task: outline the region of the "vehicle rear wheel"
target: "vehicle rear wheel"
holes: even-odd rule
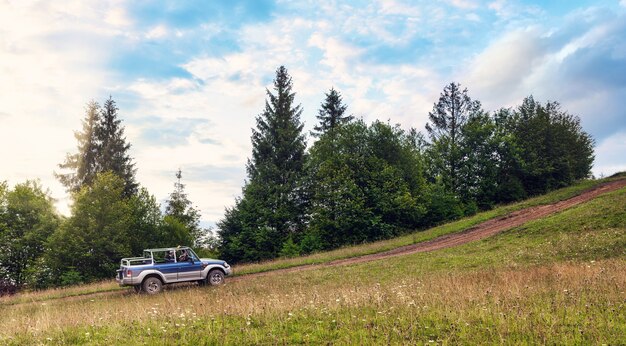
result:
[[[159,293],[162,289],[162,283],[160,279],[156,277],[152,276],[154,277],[149,277],[144,280],[142,286],[143,291],[147,293],[148,294],[154,294]]]
[[[207,280],[209,284],[214,286],[216,285],[220,285],[224,283],[224,275],[222,271],[218,269],[214,269],[209,272],[207,276]]]

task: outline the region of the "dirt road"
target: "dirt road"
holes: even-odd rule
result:
[[[337,260],[322,264],[306,265],[260,273],[250,274],[232,278],[228,281],[243,280],[258,276],[314,269],[332,266],[347,265],[372,261],[421,252],[427,252],[456,246],[486,238],[534,220],[542,218],[588,201],[602,194],[619,189],[626,186],[626,178],[602,184],[583,192],[577,196],[556,203],[528,208],[510,213],[502,217],[486,221],[461,232],[446,235],[427,241],[401,247],[387,251],[369,255]]]

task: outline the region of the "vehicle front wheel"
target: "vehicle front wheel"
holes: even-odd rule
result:
[[[147,293],[148,294],[154,294],[159,293],[162,289],[162,283],[160,279],[156,277],[149,277],[143,281],[142,287],[143,291]]]
[[[207,280],[209,284],[214,286],[216,285],[220,285],[224,283],[224,275],[222,271],[218,269],[214,269],[209,272],[207,276]]]

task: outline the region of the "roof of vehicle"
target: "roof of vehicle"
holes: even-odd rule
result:
[[[173,251],[177,250],[190,249],[189,247],[185,246],[176,246],[178,247],[161,248],[147,249],[142,250],[145,251],[152,251],[150,252],[159,251]]]

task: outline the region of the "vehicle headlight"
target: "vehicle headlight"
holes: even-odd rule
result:
[[[229,268],[231,266],[226,262],[224,262],[223,265],[225,268]]]

